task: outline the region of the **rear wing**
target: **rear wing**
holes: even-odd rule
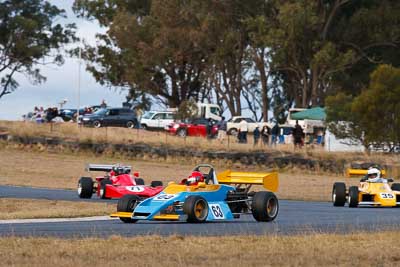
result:
[[[346,171],[347,178],[348,177],[361,177],[367,175],[368,170],[366,169],[362,169],[348,168]],[[386,177],[386,170],[382,169],[384,170],[381,170],[381,175],[382,177]]]
[[[221,184],[234,184],[241,185],[239,184],[254,185],[263,185],[264,188],[275,193],[278,189],[279,183],[278,176],[277,172],[264,173],[248,172],[234,172],[230,170],[225,171],[217,175],[218,181]]]
[[[86,167],[86,171],[100,171],[109,172],[115,167],[120,167],[125,169],[131,171],[131,166],[123,166],[117,165],[97,164],[87,164]]]

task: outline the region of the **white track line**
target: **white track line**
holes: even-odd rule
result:
[[[12,224],[31,223],[38,223],[59,222],[72,222],[91,221],[106,220],[110,220],[114,219],[107,216],[92,216],[94,217],[89,217],[69,218],[57,218],[37,219],[20,219],[4,220],[0,220],[0,224]]]

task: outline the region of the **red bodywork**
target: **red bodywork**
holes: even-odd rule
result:
[[[97,184],[98,184],[97,188],[96,193],[99,197],[101,196],[100,192],[101,188],[100,184],[102,180],[106,179],[110,180],[112,184],[106,184],[105,197],[108,198],[120,198],[125,195],[136,195],[140,197],[146,198],[154,196],[161,192],[163,190],[163,186],[152,187],[148,185],[137,185],[134,179],[139,177],[139,173],[134,171],[134,175],[128,174],[113,175],[112,170],[110,173],[110,177],[96,177]]]
[[[186,135],[189,136],[199,136],[206,137],[207,135],[207,130],[206,125],[202,124],[196,124],[188,123],[176,122],[167,126],[167,130],[170,134],[177,135],[177,132],[181,129],[185,129],[186,131]],[[218,131],[218,127],[214,124],[211,129],[211,135],[213,136],[217,135]]]

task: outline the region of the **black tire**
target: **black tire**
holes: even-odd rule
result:
[[[358,199],[359,191],[357,186],[352,186],[348,188],[350,189],[349,190],[348,199],[349,207],[353,208],[358,206]]]
[[[93,127],[98,128],[102,127],[101,122],[97,120],[93,122]]]
[[[147,130],[148,130],[148,126],[146,124],[142,124],[141,127],[142,129]]]
[[[394,191],[400,191],[400,183],[394,183],[391,185],[391,189]]]
[[[134,195],[126,195],[119,199],[117,206],[117,212],[133,212],[140,200],[138,196]],[[124,218],[120,217],[120,220],[125,223],[134,223],[138,221],[130,218]]]
[[[235,128],[231,128],[230,130],[229,128],[228,134],[233,136],[237,136],[238,134],[238,130]]]
[[[135,127],[135,123],[133,121],[129,121],[126,123],[126,127],[130,129],[134,129]]]
[[[145,185],[145,183],[143,179],[141,178],[135,178],[136,185]]]
[[[335,182],[337,183],[334,183],[332,191],[332,201],[334,206],[344,206],[346,201],[346,187],[345,183],[339,182]]]
[[[266,222],[274,220],[278,214],[279,210],[279,203],[277,198],[274,193],[265,191],[259,191],[261,192],[256,192],[253,198],[251,208],[252,206],[252,213],[255,220],[260,221]]]
[[[208,204],[206,200],[203,197],[199,196],[189,196],[185,201],[183,206],[183,210],[186,215],[187,213],[187,222],[196,223],[201,223],[206,221],[208,214]]]
[[[185,129],[181,128],[177,130],[176,135],[180,137],[186,137],[187,135],[187,133]]]
[[[110,199],[106,197],[106,185],[108,184],[112,184],[111,180],[107,179],[103,179],[102,181],[101,179],[100,186],[100,197],[103,199]]]
[[[163,182],[161,181],[152,181],[151,183],[151,187],[154,187],[163,186]]]
[[[92,178],[88,177],[81,177],[78,182],[78,189],[77,189],[79,197],[82,198],[91,198],[93,193],[93,182]]]

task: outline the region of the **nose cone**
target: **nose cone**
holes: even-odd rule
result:
[[[396,196],[394,193],[390,192],[382,192],[384,193],[380,193],[375,196],[375,201],[381,203],[381,206],[388,207],[396,206]]]

